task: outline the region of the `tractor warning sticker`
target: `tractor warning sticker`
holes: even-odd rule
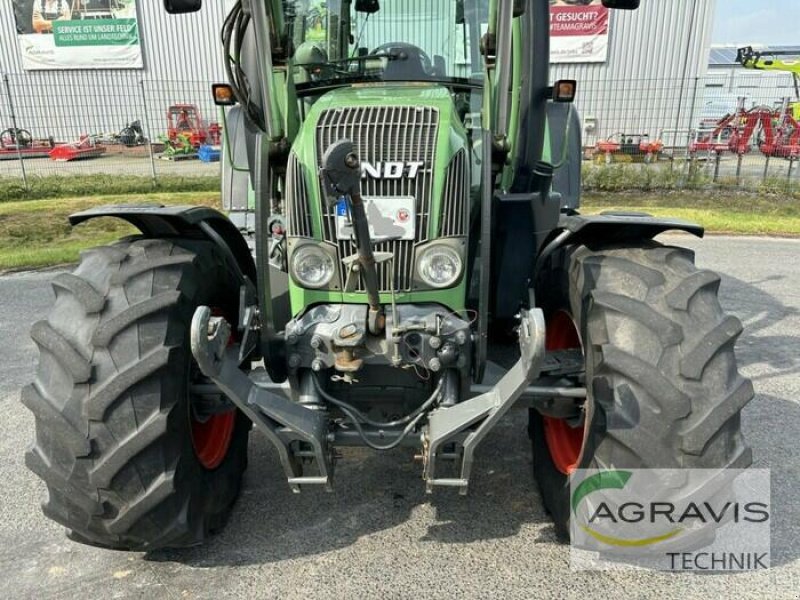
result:
[[[365,208],[370,229],[370,235],[373,241],[403,240],[410,241],[415,240],[415,201],[413,197],[364,197]],[[353,239],[354,234],[352,220],[348,211],[347,203],[341,199],[336,206],[337,239]]]
[[[601,0],[559,0],[551,5],[551,62],[556,63],[604,62],[607,60],[610,11],[603,6]]]

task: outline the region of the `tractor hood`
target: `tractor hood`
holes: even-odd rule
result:
[[[385,228],[375,234],[375,251],[394,255],[394,276],[388,264],[381,265],[381,293],[387,295],[394,291],[401,301],[412,301],[421,292],[434,292],[416,279],[415,254],[427,243],[445,237],[458,244],[466,244],[472,195],[466,132],[456,111],[450,91],[444,87],[427,84],[379,84],[338,89],[322,96],[311,108],[293,145],[287,172],[286,212],[290,254],[299,243],[313,239],[331,250],[332,258],[340,272],[324,289],[309,290],[292,286],[292,305],[298,309],[314,301],[360,302],[364,291],[358,282],[348,286],[347,274],[342,272],[342,261],[355,252],[343,228],[342,207],[330,206],[323,197],[319,174],[321,159],[328,146],[344,138],[353,141],[362,163],[362,196],[373,204],[371,226],[381,222]],[[452,300],[458,306],[463,306],[463,292],[458,285],[444,293],[458,292],[461,300]]]
[[[363,163],[366,177],[375,178],[375,174],[396,176],[397,170],[396,162],[419,162],[420,157],[428,159],[424,165],[404,165],[405,174],[419,175],[418,170],[427,170],[440,187],[447,166],[454,155],[466,146],[466,135],[454,107],[450,91],[444,87],[427,84],[388,84],[384,82],[376,85],[364,85],[338,89],[323,96],[314,104],[297,137],[293,149],[300,163],[311,173],[316,173],[327,145],[345,137],[355,142]]]

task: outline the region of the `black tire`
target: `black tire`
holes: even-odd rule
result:
[[[753,459],[740,431],[740,412],[754,395],[752,383],[738,373],[733,347],[743,328],[738,319],[724,314],[718,299],[720,278],[712,272],[696,269],[692,251],[647,241],[623,247],[593,249],[576,247],[559,255],[547,281],[550,296],[542,289],[546,312],[568,311],[578,329],[585,357],[588,398],[584,412],[587,429],[577,468],[746,468]],[[569,476],[557,468],[544,435],[544,417],[531,408],[529,430],[532,440],[534,473],[545,507],[553,518],[559,539],[569,540]]]
[[[32,134],[28,130],[10,128],[0,132],[0,147],[4,148],[23,149],[29,148],[33,142]]]
[[[34,324],[31,335],[41,350],[35,381],[23,390],[22,401],[36,416],[36,438],[26,457],[26,465],[46,482],[49,497],[42,507],[45,515],[67,527],[77,541],[119,549],[141,550],[196,545],[223,525],[237,496],[245,467],[250,421],[239,411],[229,420],[230,444],[215,467],[202,465],[193,447],[188,384],[193,362],[189,345],[189,328],[194,309],[202,303],[236,315],[239,291],[217,250],[207,242],[132,238],[110,246],[85,251],[75,273],[58,275],[53,282],[57,300],[47,319]]]

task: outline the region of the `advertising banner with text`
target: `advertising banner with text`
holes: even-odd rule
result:
[[[24,70],[96,69],[123,68],[137,69],[143,66],[136,6],[137,0],[12,0],[17,33]]]
[[[607,61],[609,28],[609,9],[602,6],[601,0],[558,0],[551,3],[551,63],[586,63],[603,62]]]

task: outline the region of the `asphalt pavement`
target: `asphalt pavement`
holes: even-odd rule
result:
[[[407,449],[381,455],[349,450],[337,466],[335,493],[311,490],[295,497],[284,481],[274,452],[264,437],[254,431],[243,492],[226,529],[203,546],[178,552],[124,553],[83,546],[67,540],[61,527],[43,517],[38,506],[46,494],[43,484],[24,467],[23,454],[33,436],[33,416],[19,403],[19,389],[32,379],[37,352],[27,333],[32,323],[44,317],[53,297],[49,282],[55,271],[0,276],[0,407],[2,414],[0,457],[0,598],[192,598],[340,598],[616,598],[717,598],[800,599],[800,328],[800,240],[711,237],[702,243],[683,236],[663,239],[697,249],[698,265],[723,273],[722,303],[746,325],[736,350],[743,372],[754,380],[757,396],[744,412],[743,428],[754,451],[755,466],[772,469],[772,570],[726,575],[673,574],[645,572],[570,572],[568,547],[558,544],[532,480],[525,412],[513,409],[479,449],[470,496],[463,498],[450,490],[426,496],[418,467]]]

